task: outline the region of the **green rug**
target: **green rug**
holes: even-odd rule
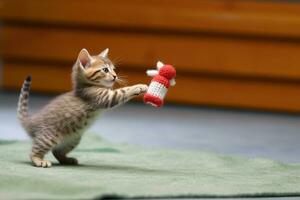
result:
[[[257,197],[290,196],[300,196],[300,164],[286,164],[275,161],[263,159],[246,159],[237,157],[225,156],[199,151],[183,151],[152,149],[147,149],[129,145],[111,144],[94,135],[86,134],[78,149],[71,154],[79,159],[80,166],[63,166],[57,165],[55,159],[49,154],[47,158],[55,162],[53,167],[47,169],[32,167],[28,160],[28,153],[31,145],[27,142],[7,141],[0,141],[0,199],[82,199],[118,197],[131,198],[195,197]]]

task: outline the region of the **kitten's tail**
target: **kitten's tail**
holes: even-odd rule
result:
[[[18,118],[23,126],[25,128],[28,122],[28,108],[29,94],[31,82],[31,76],[29,75],[25,80],[22,87],[19,98],[17,113],[18,113]]]

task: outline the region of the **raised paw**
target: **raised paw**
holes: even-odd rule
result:
[[[137,95],[144,93],[148,90],[148,86],[144,84],[137,84],[139,85],[135,85],[135,89],[134,94]]]
[[[59,161],[61,163],[59,164],[66,165],[78,165],[78,160],[75,158],[71,157],[67,157]]]

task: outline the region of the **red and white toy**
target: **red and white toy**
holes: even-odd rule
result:
[[[156,66],[158,70],[147,70],[147,75],[153,77],[146,93],[144,96],[144,102],[153,106],[158,107],[162,106],[164,102],[164,99],[169,87],[176,85],[175,80],[176,72],[175,68],[171,65],[163,64],[162,62],[158,61]]]

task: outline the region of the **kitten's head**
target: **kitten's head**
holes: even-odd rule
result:
[[[118,78],[114,70],[115,68],[108,56],[109,49],[106,49],[99,54],[92,57],[86,49],[82,49],[79,54],[76,62],[73,68],[73,81],[75,81],[75,84],[83,84],[94,85],[109,88],[113,86],[114,84],[118,79]]]

